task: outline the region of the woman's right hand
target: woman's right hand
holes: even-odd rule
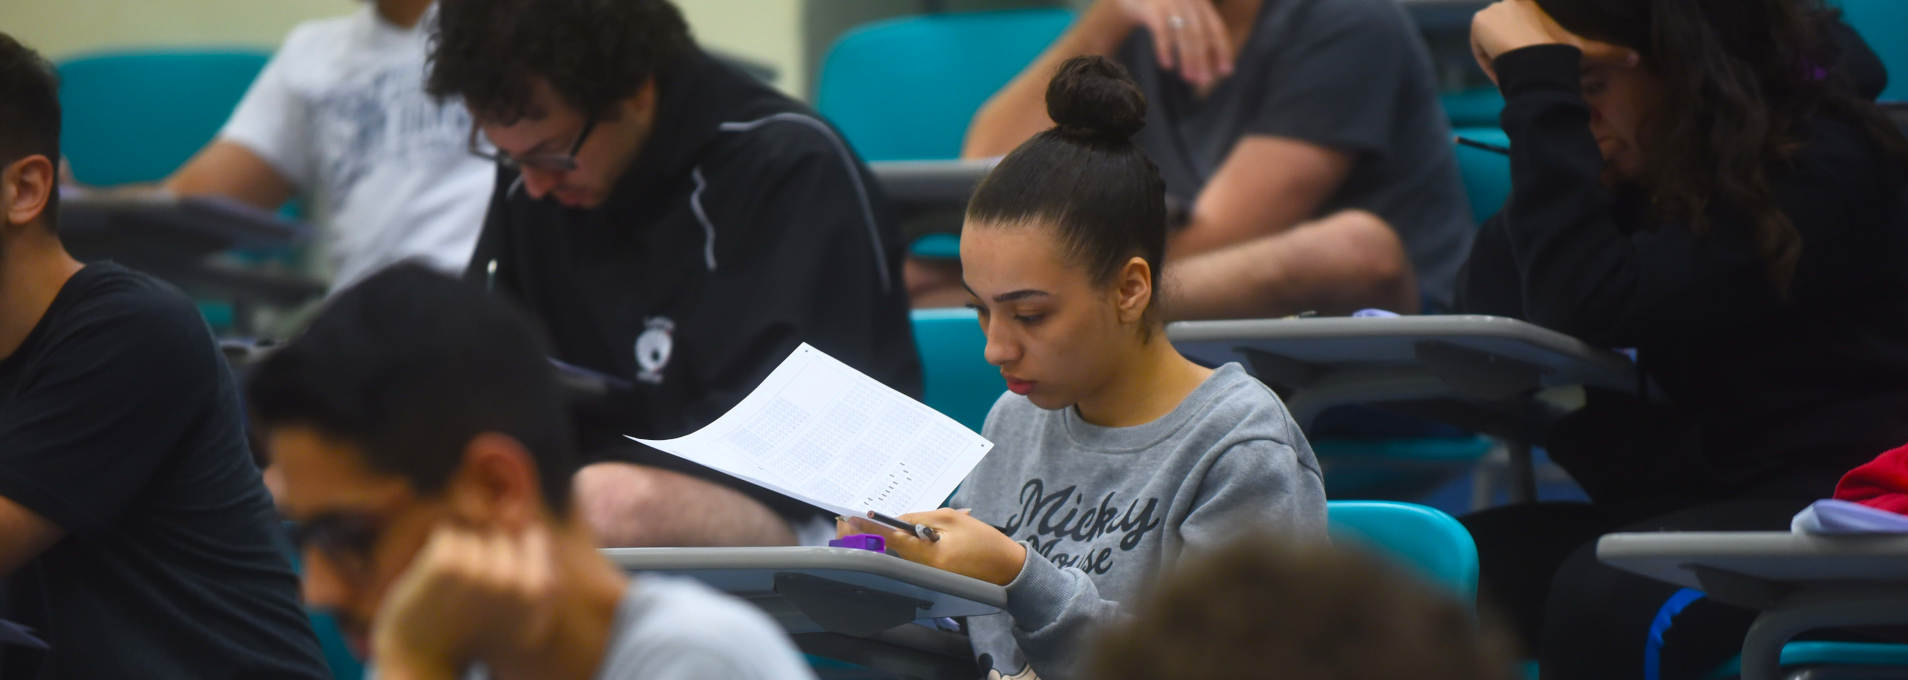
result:
[[[1163,69],[1176,72],[1191,85],[1204,88],[1233,73],[1233,53],[1228,32],[1212,0],[1099,0],[1106,3],[1113,3],[1131,21],[1148,29],[1152,36],[1158,62]]]

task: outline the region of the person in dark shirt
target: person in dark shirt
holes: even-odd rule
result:
[[[1908,145],[1865,96],[1878,89],[1864,49],[1839,46],[1836,19],[1817,0],[1504,0],[1480,12],[1473,25],[1474,51],[1507,97],[1502,121],[1511,143],[1512,195],[1501,213],[1483,227],[1459,284],[1460,310],[1522,318],[1607,347],[1631,348],[1659,399],[1593,391],[1586,408],[1559,423],[1547,441],[1551,455],[1580,482],[1594,503],[1512,506],[1465,518],[1481,546],[1483,588],[1512,609],[1549,678],[1699,677],[1738,649],[1750,614],[1704,600],[1685,606],[1674,590],[1596,563],[1595,537],[1618,529],[1785,529],[1793,512],[1831,493],[1841,473],[1908,438],[1908,191]],[[1659,610],[1674,625],[1652,636]]]
[[[235,382],[190,299],[155,279],[110,263],[81,264],[66,253],[59,239],[56,179],[60,113],[55,76],[47,62],[9,36],[0,33],[0,271],[0,577],[6,580],[4,617],[34,627],[51,649],[10,648],[0,653],[0,678],[327,678],[315,637],[297,600],[297,582],[280,546],[276,515],[248,449]]]
[[[1440,114],[1430,54],[1397,0],[1098,0],[1085,9],[1069,30],[976,113],[965,138],[964,157],[1000,156],[1052,124],[1042,96],[1055,67],[1070,56],[1093,54],[1116,59],[1130,71],[1150,105],[1139,143],[1158,165],[1170,199],[1188,207],[1183,224],[1169,235],[1169,314],[1178,319],[1277,317],[1309,311],[1343,314],[1374,306],[1405,313],[1450,309],[1454,280],[1475,230],[1457,169],[1448,121]],[[959,279],[923,261],[909,261],[912,284],[926,303],[935,287],[946,286],[960,302]]]
[[[765,491],[702,471],[627,441],[623,435],[662,439],[687,434],[727,411],[803,341],[906,393],[919,394],[922,379],[899,272],[902,249],[872,175],[832,128],[806,107],[704,54],[692,41],[678,9],[664,0],[462,0],[443,3],[426,87],[437,96],[462,96],[482,133],[494,146],[500,173],[468,277],[524,304],[545,325],[560,361],[599,375],[605,395],[579,405],[579,438],[596,463],[581,470],[576,481],[584,515],[611,545],[773,544],[832,537],[832,522]]]

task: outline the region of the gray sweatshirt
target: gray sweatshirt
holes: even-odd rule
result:
[[[1005,614],[968,619],[974,653],[990,657],[993,669],[1010,678],[1031,668],[1043,680],[1077,678],[1078,655],[1095,625],[1107,621],[1185,553],[1215,548],[1240,529],[1257,527],[1322,538],[1326,524],[1325,494],[1318,464],[1307,441],[1276,394],[1234,363],[1220,368],[1165,417],[1136,427],[1106,428],[1087,424],[1072,407],[1046,412],[1014,393],[1001,396],[988,416],[982,434],[996,446],[970,474],[950,501],[1026,545],[1030,552],[1020,574],[1007,586],[1008,606]]]

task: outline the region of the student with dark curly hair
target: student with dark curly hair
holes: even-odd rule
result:
[[[1646,668],[1666,678],[1701,674],[1738,648],[1749,615],[1597,564],[1593,539],[1617,529],[1780,529],[1809,501],[1829,495],[1841,473],[1908,439],[1908,179],[1908,145],[1872,102],[1874,74],[1855,80],[1866,50],[1837,44],[1843,30],[1820,0],[1503,0],[1477,14],[1471,36],[1478,58],[1506,95],[1503,125],[1511,140],[1512,195],[1503,212],[1480,232],[1458,290],[1462,310],[1521,317],[1607,347],[1635,347],[1641,370],[1665,398],[1648,404],[1626,395],[1591,393],[1588,408],[1561,423],[1548,442],[1552,456],[1580,482],[1594,503],[1513,506],[1465,518],[1479,542],[1484,590],[1512,608],[1550,678],[1635,677]]]
[[[921,377],[898,270],[903,249],[870,173],[832,127],[807,108],[700,51],[676,7],[663,0],[449,0],[441,2],[426,88],[437,96],[461,96],[477,121],[475,131],[494,143],[499,175],[468,277],[524,304],[547,329],[559,360],[607,375],[607,396],[579,405],[581,445],[599,463],[583,469],[576,479],[582,511],[613,545],[771,544],[828,537],[829,526],[811,511],[728,479],[712,482],[666,455],[638,447],[622,435],[661,439],[686,434],[731,408],[800,342],[807,342],[903,392],[919,393]]]

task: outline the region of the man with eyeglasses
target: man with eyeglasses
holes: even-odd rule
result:
[[[413,264],[400,263],[335,296],[302,336],[267,358],[254,371],[247,395],[268,447],[283,476],[282,505],[305,560],[305,600],[334,613],[350,645],[386,680],[450,680],[469,677],[622,680],[797,680],[813,677],[785,635],[761,611],[695,583],[648,576],[629,578],[597,552],[592,530],[578,521],[569,480],[578,463],[561,392],[533,323],[504,301]]]
[[[434,95],[462,97],[476,121],[472,150],[487,153],[478,140],[494,143],[498,171],[488,214],[467,277],[525,305],[551,335],[558,360],[599,374],[605,396],[579,404],[579,440],[593,462],[576,479],[582,511],[610,545],[754,545],[825,541],[833,535],[829,520],[772,493],[689,466],[622,437],[667,438],[689,433],[728,410],[803,341],[906,393],[919,394],[921,379],[899,268],[903,248],[871,175],[834,129],[805,107],[700,51],[675,6],[663,0],[447,0],[442,3],[426,86]]]
[[[60,244],[55,159],[59,158],[60,108],[52,67],[14,39],[0,33],[0,576],[5,586],[0,616],[30,626],[51,648],[0,647],[0,678],[326,678],[316,639],[296,598],[296,580],[279,544],[277,519],[247,445],[236,384],[193,303],[167,284],[108,262],[81,264]]]

